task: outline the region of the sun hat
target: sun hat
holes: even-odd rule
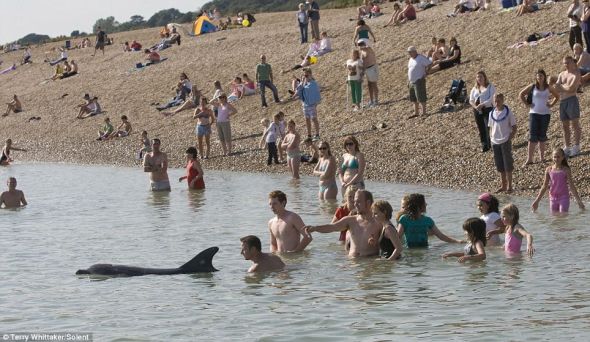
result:
[[[478,200],[488,203],[490,203],[491,199],[491,195],[487,192],[482,194],[478,197]]]

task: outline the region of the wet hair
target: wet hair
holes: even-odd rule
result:
[[[279,202],[286,206],[287,202],[287,198],[286,194],[279,190],[275,190],[271,192],[270,192],[268,196],[270,200],[275,198],[279,200]]]
[[[424,211],[425,207],[425,200],[424,195],[415,193],[409,195],[406,209],[406,213],[410,216],[411,219],[415,220],[419,219]]]
[[[260,253],[262,249],[261,247],[261,243],[260,239],[256,236],[252,235],[249,235],[244,237],[240,238],[240,241],[248,247],[248,249],[252,248],[252,247],[256,248]]]
[[[543,75],[544,79],[543,89],[546,89],[548,86],[548,81],[546,73],[543,69],[538,69],[536,73],[536,74],[540,74]],[[541,89],[541,86],[535,76],[535,86],[537,89]]]
[[[356,193],[357,194],[361,193],[364,194],[365,201],[367,201],[371,202],[372,205],[373,201],[373,196],[371,192],[367,190],[363,189],[358,189]]]
[[[559,153],[561,154],[563,158],[561,163],[561,167],[564,167],[569,168],[569,165],[567,161],[567,157],[564,150],[561,148],[556,148],[552,151],[555,153]]]
[[[502,215],[507,218],[509,219],[510,223],[511,226],[518,224],[519,220],[519,211],[517,207],[513,204],[508,204],[502,208]]]
[[[128,120],[127,116],[126,115],[122,115],[121,118],[121,120]]]
[[[485,247],[486,243],[486,222],[479,218],[474,217],[466,220],[463,225],[463,230],[467,233],[469,241],[474,244],[478,241],[482,242]]]
[[[396,222],[397,220],[398,222],[402,215],[408,214],[407,209],[407,205],[409,201],[410,195],[404,195],[402,198],[400,211],[396,214]]]
[[[489,83],[488,77],[487,76],[485,72],[486,71],[481,70],[479,71],[478,71],[476,75],[481,75],[483,77],[484,81],[483,86],[488,87]]]
[[[192,158],[196,159],[198,155],[197,149],[194,147],[192,146],[188,148],[187,149],[185,152],[186,154],[190,154],[192,157]]]
[[[366,25],[365,21],[361,19],[357,21],[357,26],[361,26]]]
[[[372,204],[372,208],[384,213],[387,220],[391,220],[392,219],[393,209],[389,202],[382,200],[378,200]]]
[[[318,150],[323,144],[326,148],[327,154],[328,156],[332,156],[331,149],[329,143],[326,141],[320,141],[320,143],[318,145]]]
[[[358,140],[352,135],[348,135],[344,140],[343,146],[346,151],[346,144],[349,142],[353,142],[355,147],[356,152],[360,152],[360,148]]]

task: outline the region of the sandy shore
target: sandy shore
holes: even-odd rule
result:
[[[561,58],[569,52],[567,36],[555,37],[535,47],[507,49],[509,45],[524,40],[530,33],[549,31],[560,32],[568,30],[565,12],[569,3],[559,3],[518,19],[513,12],[501,12],[497,9],[450,18],[445,17],[454,4],[446,3],[418,14],[418,20],[399,27],[382,28],[392,10],[391,3],[384,7],[385,16],[367,21],[379,40],[374,46],[380,66],[380,107],[359,112],[347,112],[344,63],[351,53],[355,9],[322,10],[321,29],[332,35],[335,52],[321,57],[312,70],[322,89],[322,104],[318,107],[322,138],[330,142],[338,157],[343,152],[342,136],[355,133],[368,160],[367,179],[421,184],[484,191],[497,188],[499,181],[491,152],[482,154],[472,112],[469,108],[451,113],[437,113],[447,92],[452,79],[462,77],[472,89],[476,71],[485,70],[491,82],[506,96],[507,104],[515,112],[519,129],[514,142],[515,169],[514,181],[517,194],[528,195],[540,187],[545,165],[539,163],[524,167],[528,134],[528,112],[517,98],[519,91],[533,81],[534,71],[540,67],[553,75],[561,70]],[[34,64],[20,67],[15,71],[0,76],[0,98],[8,103],[13,93],[21,98],[25,111],[0,119],[0,139],[12,138],[15,145],[29,149],[28,153],[14,152],[13,157],[18,160],[118,165],[138,165],[133,156],[140,145],[139,134],[145,128],[151,137],[161,137],[163,150],[169,153],[172,166],[184,166],[184,149],[196,143],[191,110],[165,119],[149,103],[166,101],[174,95],[171,89],[182,71],[210,98],[215,79],[227,83],[236,75],[245,72],[253,77],[259,54],[265,53],[275,73],[275,82],[282,98],[286,100],[291,74],[280,75],[279,70],[295,65],[308,46],[300,45],[294,12],[256,15],[258,20],[254,27],[214,33],[195,38],[185,37],[181,46],[174,46],[160,53],[169,60],[141,71],[133,71],[134,65],[144,59],[143,53],[123,53],[120,43],[137,39],[146,47],[158,42],[158,28],[114,34],[116,45],[106,47],[106,53],[92,57],[93,49],[70,50],[69,55],[80,64],[80,76],[54,82],[45,80],[52,75],[54,69],[41,61],[56,43],[33,49]],[[262,130],[259,121],[281,110],[295,120],[302,135],[306,131],[299,101],[293,101],[261,109],[259,95],[242,98],[236,105],[239,112],[232,120],[235,156],[221,157],[221,147],[213,135],[213,157],[203,162],[204,170],[219,169],[238,171],[287,172],[286,165],[266,167],[266,151],[257,148]],[[456,35],[463,52],[463,64],[428,77],[428,116],[408,119],[414,108],[407,100],[407,47],[414,44],[421,51],[427,50],[432,36],[449,38]],[[581,196],[590,196],[588,125],[587,115],[582,115],[582,155],[569,161]],[[135,129],[131,137],[107,142],[95,142],[96,132],[106,115],[117,125],[121,115],[127,115]],[[83,120],[76,119],[75,105],[81,102],[84,93],[98,96],[106,114]],[[563,145],[563,134],[555,107],[549,131],[550,145],[555,147]],[[21,52],[0,55],[4,67],[18,60]],[[590,102],[587,94],[581,94],[581,109],[588,108]],[[39,121],[28,122],[32,116],[42,117]],[[311,168],[304,168],[302,174],[311,174]],[[384,123],[385,129],[371,129]]]

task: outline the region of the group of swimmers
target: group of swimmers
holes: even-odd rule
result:
[[[250,267],[249,272],[280,271],[285,265],[276,253],[301,252],[313,241],[312,232],[325,233],[340,232],[340,238],[349,257],[367,257],[380,256],[383,260],[395,261],[400,259],[404,249],[425,248],[429,245],[429,236],[434,235],[441,240],[450,243],[467,243],[462,251],[442,254],[442,258],[457,257],[459,262],[472,261],[481,261],[486,259],[485,246],[503,246],[508,256],[521,254],[522,243],[526,239],[526,253],[530,256],[534,255],[533,237],[519,222],[519,209],[513,204],[507,204],[500,212],[498,199],[487,192],[478,197],[477,206],[482,216],[467,219],[462,226],[467,239],[456,239],[445,234],[437,227],[433,219],[425,215],[427,206],[424,195],[415,193],[403,197],[400,210],[395,217],[396,225],[392,224],[393,208],[387,201],[380,200],[374,201],[372,193],[366,190],[349,187],[346,192],[344,205],[337,210],[333,218],[332,223],[314,226],[305,225],[299,214],[286,210],[287,196],[282,191],[276,190],[269,193],[269,206],[275,215],[268,223],[270,234],[270,253],[262,252],[260,239],[252,235],[241,238],[242,246],[242,254],[246,260],[251,260],[254,264]],[[504,233],[504,242],[498,237]]]

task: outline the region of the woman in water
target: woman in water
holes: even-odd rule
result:
[[[339,175],[342,186],[342,194],[344,194],[347,187],[354,184],[359,189],[365,189],[364,178],[365,167],[366,165],[364,155],[360,150],[358,140],[353,136],[347,136],[344,141],[344,147],[346,152],[343,155],[343,161],[339,170]]]
[[[400,258],[403,246],[396,229],[391,221],[393,213],[393,208],[387,201],[379,200],[372,204],[371,209],[376,220],[383,226],[378,241],[380,248],[380,256],[390,261],[394,261]]]
[[[319,160],[314,169],[313,174],[319,177],[319,189],[318,196],[320,200],[336,200],[338,189],[335,177],[337,166],[336,158],[332,154],[328,142],[322,141],[319,145]]]
[[[205,185],[203,177],[203,171],[200,163],[198,159],[198,154],[196,148],[191,146],[186,151],[186,157],[187,161],[186,170],[186,175],[179,178],[179,183],[186,179],[188,184],[188,189],[204,189]]]
[[[570,201],[570,189],[580,209],[584,209],[585,207],[577,191],[577,189],[573,181],[570,168],[567,162],[563,149],[558,148],[553,151],[553,165],[548,167],[545,171],[543,184],[538,195],[532,205],[532,210],[536,211],[539,203],[548,188],[549,188],[550,198],[550,207],[552,212],[557,213],[557,212],[561,213],[568,212]]]
[[[458,262],[462,263],[468,260],[477,261],[482,261],[486,259],[485,247],[486,243],[486,224],[482,219],[476,218],[470,218],[465,221],[462,228],[468,237],[468,244],[464,247],[464,251],[460,252],[443,253],[442,258],[453,257],[458,257]]]

